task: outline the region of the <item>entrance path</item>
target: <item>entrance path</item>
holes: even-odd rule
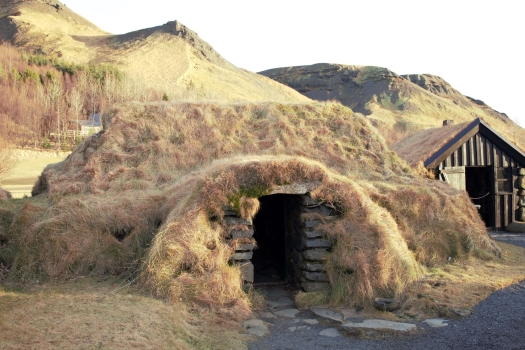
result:
[[[251,350],[273,349],[294,350],[333,349],[485,349],[525,349],[525,280],[507,288],[497,291],[474,308],[471,316],[458,320],[434,320],[427,323],[417,323],[417,332],[410,330],[380,339],[374,340],[343,336],[339,331],[352,330],[343,326],[351,319],[356,323],[367,322],[372,320],[357,320],[356,315],[345,315],[344,312],[333,310],[297,310],[288,292],[281,288],[267,288],[261,292],[266,293],[267,309],[258,313],[256,322],[252,320],[254,327],[247,324],[248,331],[254,334],[259,330],[258,340],[248,345]],[[514,244],[525,248],[525,234],[491,233],[492,238]],[[371,328],[366,334],[377,331]]]

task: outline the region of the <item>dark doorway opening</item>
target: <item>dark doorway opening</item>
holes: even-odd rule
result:
[[[301,195],[294,195],[276,194],[274,195],[264,196],[259,198],[260,208],[253,220],[254,232],[253,237],[257,243],[257,247],[254,251],[252,261],[254,268],[254,283],[293,283],[294,280],[293,275],[292,256],[296,239],[300,239],[300,235],[295,233],[300,220],[300,215]]]
[[[488,227],[493,226],[493,216],[491,208],[492,206],[492,194],[491,167],[466,167],[465,171],[466,189],[473,203],[480,206],[479,213],[482,219]]]

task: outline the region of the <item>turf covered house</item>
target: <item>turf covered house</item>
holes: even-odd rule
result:
[[[490,258],[500,253],[467,195],[443,183],[422,178],[392,151],[378,132],[364,117],[337,103],[283,104],[220,104],[204,103],[133,103],[121,105],[103,114],[104,130],[87,138],[62,162],[47,166],[32,190],[33,197],[13,214],[0,216],[0,235],[6,243],[0,246],[0,261],[25,278],[43,275],[51,278],[87,274],[112,274],[134,278],[159,297],[248,310],[251,305],[242,285],[252,283],[289,283],[304,292],[315,292],[316,303],[369,305],[376,296],[398,296],[428,268],[468,256]]]
[[[525,186],[524,180],[525,170],[525,154],[510,142],[500,135],[479,118],[473,121],[455,125],[450,121],[444,121],[442,128],[428,129],[414,134],[391,146],[402,158],[414,165],[421,161],[427,169],[434,172],[436,178],[449,183],[455,188],[467,191],[474,204],[479,205],[479,213],[487,226],[501,231],[509,224],[516,221],[523,221]]]

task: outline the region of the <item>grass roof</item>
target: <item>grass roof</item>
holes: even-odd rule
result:
[[[222,208],[226,205],[242,205],[241,216],[250,217],[257,211],[258,197],[283,184],[313,182],[320,183],[310,196],[335,204],[340,213],[336,221],[323,221],[320,227],[335,245],[326,263],[332,289],[322,299],[333,303],[366,304],[376,295],[399,295],[429,267],[445,263],[449,258],[460,259],[467,256],[490,258],[500,251],[487,235],[484,224],[466,194],[441,183],[420,178],[393,152],[366,119],[337,103],[287,104],[203,104],[171,103],[141,104],[134,103],[118,107],[104,116],[106,128],[77,147],[65,161],[47,167],[33,190],[36,197],[20,201],[18,205],[5,210],[0,226],[4,229],[7,243],[0,248],[0,260],[10,266],[12,278],[42,276],[62,278],[82,274],[114,274],[133,277],[161,297],[249,310],[248,298],[242,290],[239,268],[228,263],[233,250],[225,242],[226,232]]]
[[[420,162],[424,162],[462,131],[466,127],[472,122],[459,123],[461,124],[442,126],[444,127],[423,130],[416,132],[405,138],[389,146],[396,153],[410,164],[415,165]]]

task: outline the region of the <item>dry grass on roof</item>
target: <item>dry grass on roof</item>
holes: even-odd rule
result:
[[[111,126],[103,134],[92,137],[81,145],[62,163],[49,169],[44,173],[41,183],[36,186],[34,194],[44,191],[53,196],[81,193],[98,193],[142,189],[163,188],[178,181],[184,175],[223,158],[277,155],[299,156],[318,161],[339,174],[379,179],[392,173],[410,173],[409,169],[386,145],[383,139],[364,117],[353,114],[351,110],[337,103],[315,103],[303,105],[265,104],[162,103],[150,104],[135,103],[122,106],[110,112],[105,118],[111,118]]]
[[[235,309],[241,314],[249,313],[249,300],[242,288],[239,268],[228,263],[234,249],[225,241],[228,234],[222,215],[224,205],[233,206],[244,218],[254,217],[258,209],[258,198],[269,193],[277,186],[293,183],[318,183],[319,187],[310,194],[315,198],[333,203],[341,214],[334,220],[323,220],[320,227],[335,246],[325,262],[332,289],[319,300],[336,304],[369,305],[374,296],[398,296],[429,267],[445,263],[449,258],[460,259],[471,257],[490,259],[498,255],[499,249],[488,237],[484,224],[466,194],[440,183],[417,178],[409,167],[385,146],[385,142],[365,118],[336,103],[314,103],[309,105],[255,104],[174,104],[131,104],[119,107],[105,118],[112,120],[103,133],[91,137],[77,147],[65,161],[48,167],[33,191],[43,195],[20,201],[0,213],[0,227],[3,231],[0,262],[10,267],[11,278],[59,278],[90,274],[114,274],[138,281],[161,298]]]
[[[423,162],[435,153],[469,124],[469,122],[459,124],[424,130],[415,133],[389,146],[391,149],[396,152],[399,156],[413,166],[419,162]]]

